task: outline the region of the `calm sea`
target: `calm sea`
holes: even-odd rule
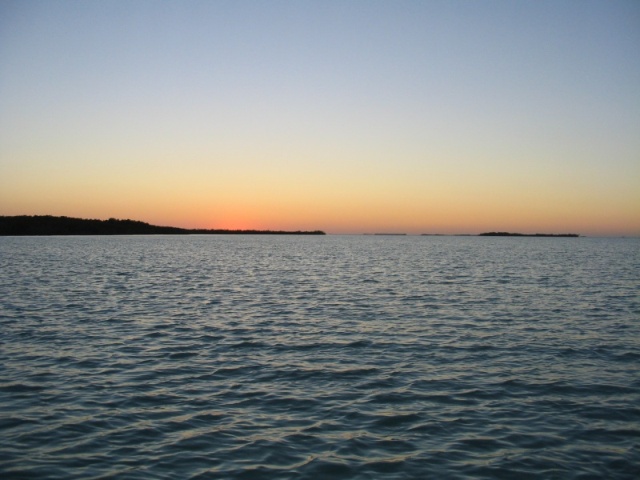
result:
[[[246,479],[471,479],[479,478],[636,479],[640,471],[640,239],[329,236],[133,236],[125,237],[0,237],[0,474],[1,478]]]

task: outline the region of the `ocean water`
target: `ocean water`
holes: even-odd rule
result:
[[[125,237],[0,237],[0,477],[4,479],[166,479],[474,479],[479,478],[636,479],[640,473],[640,239],[329,236],[133,236]]]

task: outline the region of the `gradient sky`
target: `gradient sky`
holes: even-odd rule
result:
[[[332,233],[395,232],[420,233],[476,233],[492,230],[528,232],[574,232],[589,235],[640,235],[640,1],[328,1],[4,1],[0,2],[0,215],[45,214],[100,218],[130,218],[163,225],[216,228],[320,229]]]

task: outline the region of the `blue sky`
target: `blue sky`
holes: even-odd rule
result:
[[[444,1],[402,2],[350,1],[294,2],[26,1],[0,2],[0,214],[45,213],[98,217],[122,216],[189,226],[314,227],[340,232],[398,228],[413,232],[472,231],[479,229],[577,229],[586,232],[640,234],[640,3],[633,1]]]

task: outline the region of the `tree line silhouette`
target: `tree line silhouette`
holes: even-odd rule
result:
[[[478,236],[506,236],[529,237],[579,237],[579,235],[574,233],[552,234],[543,233],[527,234],[520,233],[500,232],[489,232],[485,233],[482,233]]]
[[[325,233],[319,230],[311,231],[253,230],[203,229],[188,229],[166,226],[158,226],[139,221],[127,219],[123,220],[112,218],[107,220],[72,218],[73,217],[47,215],[35,216],[22,215],[20,216],[0,216],[0,235],[7,236],[54,235],[152,235],[156,234],[173,235],[198,234],[252,234],[293,235],[324,235]]]

